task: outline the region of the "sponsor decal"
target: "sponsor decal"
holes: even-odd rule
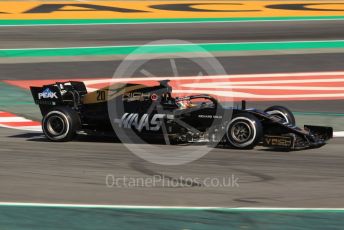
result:
[[[97,99],[96,97],[97,101],[105,101],[106,99],[106,92],[103,90],[98,90],[96,91],[97,95]]]
[[[151,100],[155,101],[158,100],[158,95],[156,94],[152,94],[151,96]]]
[[[124,101],[143,101],[151,99],[152,99],[153,101],[152,96],[157,99],[157,95],[155,94],[148,93],[136,92],[131,92],[127,93],[124,93],[122,99]],[[154,95],[156,96],[153,96]]]
[[[60,2],[56,1],[46,2],[14,2],[0,2],[0,19],[85,19],[85,15],[90,19],[131,19],[144,18],[148,19],[161,18],[212,18],[245,17],[279,17],[308,16],[344,16],[344,1],[333,1],[335,2],[321,1],[312,2],[306,1],[238,1],[234,2],[226,1],[206,1],[198,2],[192,1],[188,2],[172,1],[168,2],[160,1],[119,1],[115,2],[97,1],[91,1],[86,3],[76,2]]]
[[[222,119],[222,116],[218,115],[203,115],[201,114],[197,116],[200,118],[210,118],[208,119],[212,118],[217,119]]]
[[[293,143],[293,139],[292,137],[282,136],[264,136],[264,145],[267,146],[287,147],[292,147]]]
[[[43,92],[39,93],[38,94],[38,99],[56,99],[58,98],[56,94],[56,92],[52,92],[49,88],[46,88]]]
[[[52,101],[45,101],[39,100],[35,100],[35,103],[41,105],[56,105],[56,102]]]
[[[174,116],[169,114],[155,114],[150,118],[149,114],[143,114],[139,119],[139,114],[137,113],[125,113],[122,117],[121,119],[115,119],[115,121],[114,122],[119,124],[119,127],[124,128],[130,129],[134,128],[140,132],[144,129],[148,131],[159,131],[163,121],[163,119],[173,120]]]

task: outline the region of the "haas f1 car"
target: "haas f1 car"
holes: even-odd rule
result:
[[[166,142],[166,136],[172,144],[196,142],[216,143],[216,146],[222,146],[239,149],[251,149],[258,145],[281,150],[293,150],[322,147],[333,135],[332,127],[327,127],[307,125],[302,128],[295,126],[295,118],[290,110],[281,106],[272,106],[263,111],[251,108],[247,108],[243,100],[241,107],[227,107],[212,96],[203,94],[180,97],[172,97],[172,89],[167,79],[153,86],[131,83],[117,83],[92,92],[88,92],[83,82],[58,82],[40,87],[30,87],[35,103],[39,105],[43,117],[42,128],[45,136],[52,141],[70,141],[78,134],[82,133],[87,134],[97,133],[103,134],[111,132],[116,136],[122,132],[132,132],[144,139],[151,139],[160,138]],[[111,107],[112,104],[121,106]]]

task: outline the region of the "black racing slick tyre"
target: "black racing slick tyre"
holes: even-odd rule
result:
[[[266,109],[264,112],[268,113],[271,116],[277,118],[277,120],[281,121],[283,124],[295,126],[296,124],[295,118],[293,114],[288,108],[282,106],[274,105],[276,106],[272,106]]]
[[[72,140],[76,135],[76,131],[80,128],[80,124],[81,124],[79,115],[76,111],[69,107],[57,107],[52,109],[43,117],[42,124],[42,128],[45,135],[49,140],[57,142],[63,142]]]
[[[250,114],[237,114],[228,124],[226,130],[226,136],[228,144],[233,148],[240,149],[251,149],[255,147],[262,139],[263,135],[263,128],[261,123],[259,119],[254,116]]]

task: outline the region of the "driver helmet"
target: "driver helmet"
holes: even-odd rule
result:
[[[190,101],[188,100],[184,100],[182,101],[178,101],[177,104],[179,108],[180,109],[184,109],[192,107],[192,105]]]

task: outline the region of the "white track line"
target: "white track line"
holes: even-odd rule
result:
[[[280,207],[208,207],[186,206],[157,206],[135,205],[110,205],[88,204],[79,204],[57,203],[37,203],[15,202],[0,202],[0,206],[6,206],[29,207],[45,207],[68,208],[93,208],[116,209],[172,209],[195,210],[209,210],[216,209],[214,210],[243,211],[344,211],[344,208],[310,208],[304,207],[300,208]]]
[[[219,82],[215,85],[209,85],[200,83],[199,85],[195,84],[183,84],[182,87],[198,88],[217,89],[245,89],[266,90],[281,90],[281,89],[285,90],[298,91],[296,90],[307,91],[344,91],[344,87],[331,86],[327,87],[313,86],[286,86],[282,85],[274,86],[261,86],[243,85],[245,84],[239,85],[230,85],[230,83],[226,85],[226,82]]]
[[[27,118],[19,117],[1,117],[1,113],[0,116],[0,123],[3,122],[19,122],[17,123],[22,122],[29,122],[32,120],[25,119]]]
[[[6,51],[25,50],[55,50],[76,49],[85,49],[112,48],[131,48],[140,46],[155,47],[160,47],[181,46],[192,46],[213,45],[225,45],[254,44],[268,44],[273,43],[277,44],[292,43],[307,43],[311,42],[315,43],[332,42],[344,42],[344,40],[305,40],[307,41],[299,40],[295,40],[291,41],[281,41],[259,42],[240,42],[218,43],[208,43],[182,44],[178,43],[174,44],[155,44],[149,45],[141,44],[133,45],[101,46],[96,46],[68,47],[58,47],[44,48],[46,47],[40,48],[20,48],[4,49],[0,49],[0,51]]]
[[[320,72],[288,73],[284,73],[262,74],[246,74],[228,75],[224,75],[202,76],[191,76],[185,77],[187,76],[175,77],[171,78],[171,80],[180,80],[203,79],[225,79],[248,78],[258,78],[293,77],[316,76],[344,76],[344,72],[342,71],[335,71],[333,72]],[[145,78],[147,77],[141,78],[117,78],[113,77],[115,78],[109,78],[90,80],[86,80],[84,81],[86,85],[92,84],[109,83],[113,82],[142,81],[146,80],[151,81],[158,81],[168,79],[168,77],[153,77]]]
[[[41,126],[16,126],[18,127],[13,126],[9,126],[1,124],[0,123],[0,128],[3,127],[1,128],[6,128],[18,130],[30,131],[35,132],[42,132],[42,130]]]
[[[329,78],[317,79],[305,79],[281,80],[265,80],[253,81],[247,82],[249,81],[235,82],[229,82],[231,81],[223,82],[216,82],[198,83],[194,83],[184,84],[183,86],[189,87],[208,88],[217,88],[221,87],[225,88],[238,85],[252,85],[257,86],[255,85],[274,84],[281,84],[302,83],[327,83],[340,82],[344,82],[344,75],[343,78],[335,78],[327,79]],[[329,88],[331,87],[326,87]]]
[[[144,24],[142,25],[151,24],[193,24],[198,23],[196,24],[209,23],[240,23],[261,22],[297,22],[318,21],[340,21],[344,20],[343,18],[330,18],[322,19],[318,18],[320,19],[273,19],[251,20],[236,20],[230,21],[226,20],[208,21],[207,20],[201,21],[176,22],[110,22],[106,23],[104,22],[84,23],[62,24],[64,23],[46,24],[30,24],[24,25],[26,24],[18,25],[0,25],[0,27],[31,27],[52,26],[84,26],[105,25],[137,25]]]
[[[0,127],[15,129],[20,130],[32,131],[37,132],[41,132],[42,130],[41,125],[33,125],[33,126],[25,124],[25,122],[32,122],[32,120],[27,119],[23,117],[18,116],[18,115],[7,112],[0,111]],[[3,117],[2,118],[2,114],[4,114],[7,116]],[[11,124],[8,123],[13,123]]]
[[[337,131],[333,132],[333,137],[337,137],[336,138],[340,137],[344,137],[344,131]]]
[[[296,98],[294,99],[301,98],[337,98],[344,97],[344,93],[314,94],[295,94],[273,95],[268,95],[248,93],[243,92],[227,91],[212,91],[211,94],[214,95],[231,98],[233,97],[240,98],[270,99],[285,99]],[[202,90],[194,89],[192,90],[175,90],[172,92],[179,94],[179,93],[186,94],[194,93],[199,94],[210,94],[209,90]]]

